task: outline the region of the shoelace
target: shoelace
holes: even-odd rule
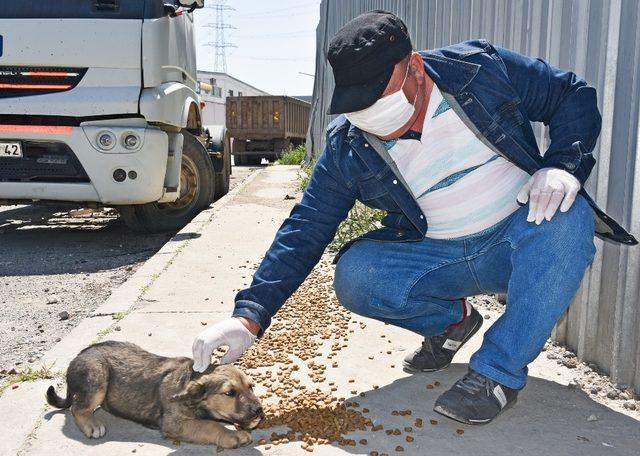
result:
[[[484,388],[488,393],[490,390],[489,379],[475,372],[471,371],[456,383],[456,387],[462,390],[471,394],[474,394],[480,391]]]

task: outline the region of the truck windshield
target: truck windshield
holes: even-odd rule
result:
[[[51,18],[55,19],[70,18],[103,19],[146,19],[162,17],[165,13],[164,8],[165,0],[71,0],[37,1],[26,2],[11,0],[0,0],[0,18],[40,18],[44,19]]]

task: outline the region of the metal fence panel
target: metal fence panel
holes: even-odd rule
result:
[[[585,186],[603,208],[636,235],[640,233],[640,165],[637,158],[640,122],[640,3],[635,0],[322,0],[321,18],[317,31],[316,77],[308,147],[311,155],[317,156],[324,146],[324,130],[332,118],[326,114],[334,83],[326,55],[330,39],[346,22],[361,13],[374,9],[385,9],[399,15],[407,24],[417,49],[429,49],[473,38],[485,38],[496,44],[530,55],[542,58],[557,66],[575,71],[597,89],[603,120],[602,132],[595,153],[597,165]],[[556,327],[553,337],[575,350],[582,359],[596,363],[611,374],[614,382],[640,390],[640,247],[626,247],[596,239],[597,254],[568,313]],[[544,126],[535,125],[541,151],[549,144]]]

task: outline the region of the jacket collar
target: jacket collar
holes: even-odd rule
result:
[[[475,78],[482,65],[472,63],[459,59],[444,56],[439,50],[419,51],[423,59],[425,70],[440,90],[455,96],[459,95],[471,82]]]

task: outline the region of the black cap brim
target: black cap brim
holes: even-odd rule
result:
[[[394,66],[391,66],[371,79],[361,84],[344,85],[336,85],[334,89],[330,105],[327,114],[339,114],[359,111],[371,106],[378,100],[384,91],[394,71]]]

